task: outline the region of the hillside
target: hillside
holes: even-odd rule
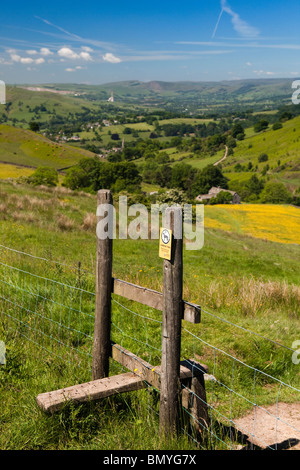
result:
[[[31,167],[35,168],[39,166],[46,166],[58,169],[62,169],[66,167],[74,165],[81,159],[85,157],[93,157],[94,154],[85,150],[72,147],[66,144],[55,143],[44,137],[31,131],[17,128],[2,124],[0,127],[0,163],[9,163]]]
[[[245,140],[237,140],[233,150],[221,164],[222,170],[230,181],[231,188],[237,190],[240,183],[249,179],[254,173],[260,178],[277,180],[284,183],[292,193],[300,186],[299,126],[300,116],[282,122],[282,128],[273,131],[272,124],[280,119],[280,108],[275,108],[276,103],[282,105],[290,99],[291,85],[290,80],[272,80],[268,79],[219,82],[144,82],[133,81],[94,86],[65,84],[61,85],[50,85],[41,87],[8,87],[8,99],[0,126],[0,163],[13,164],[21,166],[36,167],[42,165],[60,169],[74,165],[83,157],[109,153],[113,149],[125,145],[126,160],[134,160],[141,167],[154,169],[167,162],[171,166],[182,161],[198,170],[221,159],[225,152],[224,141],[215,145],[211,140],[221,134],[226,139],[236,121],[245,128]],[[257,133],[252,126],[264,116],[270,123],[266,131]],[[216,112],[216,117],[199,112],[200,101],[209,98],[207,105],[208,114]],[[182,107],[185,99],[191,100],[194,111],[187,114]],[[27,130],[33,121],[41,127],[38,135]],[[162,108],[156,107],[155,111],[149,106],[152,99],[161,100]],[[6,167],[0,173],[19,174],[19,170]],[[234,113],[221,111],[222,103],[234,108]],[[249,99],[254,101],[256,111],[246,110]],[[115,102],[107,103],[107,97],[114,92]],[[295,106],[290,108],[292,117],[298,114]],[[148,172],[147,183],[156,184]],[[267,155],[267,160],[259,161],[261,154]],[[166,105],[170,98],[174,106]],[[70,144],[75,134],[78,140]],[[242,111],[237,111],[243,102]]]
[[[222,164],[224,174],[229,178],[231,182],[239,182],[250,178],[254,171],[257,176],[274,179],[284,183],[291,190],[298,188],[300,184],[300,116],[282,123],[282,128],[274,131],[271,126],[263,132],[255,133],[253,129],[247,129],[246,138],[242,141],[237,141],[237,145],[234,149],[234,154],[228,157]],[[259,161],[259,157],[263,154],[267,155],[263,161]],[[249,165],[253,168],[248,171]]]
[[[34,87],[27,88],[25,87],[7,86],[6,91],[6,107],[7,115],[10,121],[16,119],[23,122],[25,124],[34,119],[38,116],[39,122],[46,122],[54,116],[61,116],[65,118],[70,115],[69,113],[73,114],[84,111],[84,107],[87,104],[85,99],[81,96],[75,97],[73,93],[72,95],[57,93],[53,93],[46,91],[33,91]],[[88,105],[93,109],[93,104],[91,103]]]
[[[192,110],[197,107],[204,112],[213,109],[227,109],[233,107],[251,107],[257,109],[273,109],[277,106],[291,103],[291,89],[292,81],[288,79],[250,79],[246,80],[223,81],[217,82],[170,82],[156,81],[142,82],[133,80],[88,86],[87,85],[57,84],[51,86],[57,89],[72,90],[100,100],[108,99],[113,91],[115,102],[138,103],[148,105],[158,104],[182,107],[187,104]]]

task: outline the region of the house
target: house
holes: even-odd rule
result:
[[[199,195],[196,197],[196,201],[209,203],[210,200],[218,194],[223,191],[232,194],[232,204],[240,204],[241,202],[241,197],[234,191],[232,191],[218,187],[213,187],[209,190],[209,194]]]

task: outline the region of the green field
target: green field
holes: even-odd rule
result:
[[[245,166],[252,162],[253,168],[258,167],[255,171],[258,176],[262,172],[264,167],[268,164],[269,168],[266,175],[283,182],[291,189],[299,187],[300,175],[300,116],[283,123],[283,128],[275,131],[270,126],[268,130],[257,134],[251,129],[248,130],[245,140],[237,142],[237,146],[234,150],[234,155],[230,156],[222,165],[223,171],[230,180],[243,180],[251,177],[251,172],[236,172],[235,165],[239,163]],[[264,162],[259,162],[258,157],[263,153],[267,154],[268,160]]]
[[[0,448],[5,449],[178,449],[196,449],[197,445],[183,436],[173,443],[160,441],[157,431],[157,415],[153,412],[155,397],[144,390],[85,405],[67,407],[55,416],[47,416],[36,406],[35,397],[40,393],[74,384],[74,379],[79,382],[90,380],[90,368],[81,355],[89,343],[76,333],[90,327],[82,318],[70,336],[74,349],[71,353],[58,344],[47,345],[58,333],[61,343],[65,340],[59,325],[70,318],[70,311],[63,311],[61,305],[72,301],[72,307],[81,310],[85,305],[85,297],[63,296],[60,285],[79,286],[88,292],[94,292],[95,254],[96,250],[95,223],[96,197],[62,188],[46,189],[1,181],[0,186],[1,197],[0,212],[0,244],[44,259],[35,259],[0,247],[0,263],[6,274],[2,285],[0,302],[2,315],[0,327],[1,336],[7,345],[7,364],[0,369],[0,383],[2,400]],[[300,285],[299,262],[299,245],[268,241],[235,231],[226,231],[208,226],[205,230],[205,242],[202,251],[184,251],[183,299],[200,304],[202,308],[202,320],[200,325],[183,324],[182,356],[201,358],[218,380],[230,387],[234,385],[236,393],[253,398],[253,373],[241,367],[233,374],[233,364],[226,354],[270,375],[260,380],[257,372],[255,398],[257,404],[264,405],[276,403],[278,396],[278,386],[272,377],[299,388],[299,371],[291,360],[291,351],[278,347],[277,342],[289,348],[300,335],[299,317]],[[160,291],[162,287],[162,261],[158,256],[158,240],[114,240],[113,276]],[[159,363],[159,355],[139,346],[135,339],[142,338],[142,344],[160,344],[160,335],[157,329],[148,328],[144,338],[145,316],[154,315],[144,307],[128,304],[116,310],[114,320],[120,327],[112,334],[134,353],[145,354],[144,359]],[[222,415],[239,417],[252,407],[246,400],[231,400],[225,387],[216,387],[217,408]],[[48,332],[45,320],[46,311],[42,299],[38,302],[27,297],[28,293],[38,292],[41,296],[45,286],[49,296],[55,295],[56,303],[48,306],[53,329]],[[279,400],[288,402],[299,401],[297,394],[282,386]],[[22,327],[10,329],[8,315],[22,315]],[[210,220],[220,221],[220,209],[211,207],[209,213]],[[47,334],[40,349],[38,330]],[[132,324],[130,309],[140,315]],[[120,337],[121,326],[129,335]],[[52,289],[50,279],[60,283]],[[21,287],[20,293],[13,287],[15,282]],[[31,342],[25,339],[30,332],[33,336]],[[225,351],[226,355],[218,354],[215,348]],[[8,265],[22,270],[15,273]],[[19,305],[25,306],[19,314]],[[196,341],[193,335],[205,342]],[[7,291],[5,282],[11,286]],[[88,312],[92,308],[87,302]]]
[[[91,152],[73,147],[66,144],[61,144],[53,142],[43,136],[27,130],[15,128],[4,124],[0,125],[0,162],[11,163],[28,166],[34,168],[41,166],[46,166],[58,169],[74,165],[81,159],[85,157],[90,157],[94,156]]]
[[[48,122],[50,117],[57,114],[67,117],[69,113],[73,114],[83,111],[83,106],[87,105],[86,100],[82,97],[75,97],[72,95],[65,95],[43,91],[32,91],[24,88],[8,86],[7,89],[7,103],[11,103],[8,111],[8,115],[10,123],[15,119],[20,121],[24,120],[23,127],[27,128],[29,122],[38,116],[38,121],[42,123],[44,122]],[[42,103],[47,110],[46,112],[40,111],[34,112],[35,108],[41,106]],[[89,107],[92,109],[96,108],[95,104],[89,102]]]

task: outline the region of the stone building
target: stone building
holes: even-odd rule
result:
[[[232,194],[232,204],[240,204],[241,202],[241,197],[234,191],[232,191],[218,187],[213,187],[209,190],[209,194],[199,195],[196,197],[196,201],[201,202],[205,202],[209,203],[209,202],[212,198],[217,196],[217,194],[223,191]]]

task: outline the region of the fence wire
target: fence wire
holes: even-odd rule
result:
[[[184,424],[181,429],[202,449],[255,449],[259,448],[278,449],[292,447],[300,442],[300,410],[296,424],[288,406],[300,401],[300,390],[274,377],[256,364],[251,365],[205,340],[200,328],[195,334],[195,329],[182,327],[182,360],[190,361],[197,376],[197,364],[203,361],[208,365],[208,372],[204,374],[205,384],[205,395],[190,390],[193,402],[197,401],[207,408],[209,418],[206,422],[197,418],[193,412],[193,407],[184,409]],[[59,357],[65,362],[75,363],[77,368],[91,371],[95,304],[94,277],[91,273],[79,271],[69,266],[67,274],[62,271],[64,266],[45,259],[30,256],[30,261],[22,259],[27,254],[14,250],[17,257],[9,264],[0,256],[0,312],[2,320],[24,338],[54,357]],[[161,312],[143,306],[133,305],[131,301],[112,296],[112,340],[154,366],[161,364],[161,343],[162,329]],[[148,399],[148,410],[158,416],[159,409],[149,392]],[[281,364],[291,360],[289,348],[282,348]],[[121,371],[122,367],[112,360],[112,373]],[[280,344],[270,341],[271,348],[280,348]],[[202,315],[215,315],[202,309]],[[265,341],[269,340],[258,334],[258,340]],[[34,269],[32,261],[38,263]],[[245,333],[256,334],[245,329]],[[267,434],[266,427],[271,431]]]

